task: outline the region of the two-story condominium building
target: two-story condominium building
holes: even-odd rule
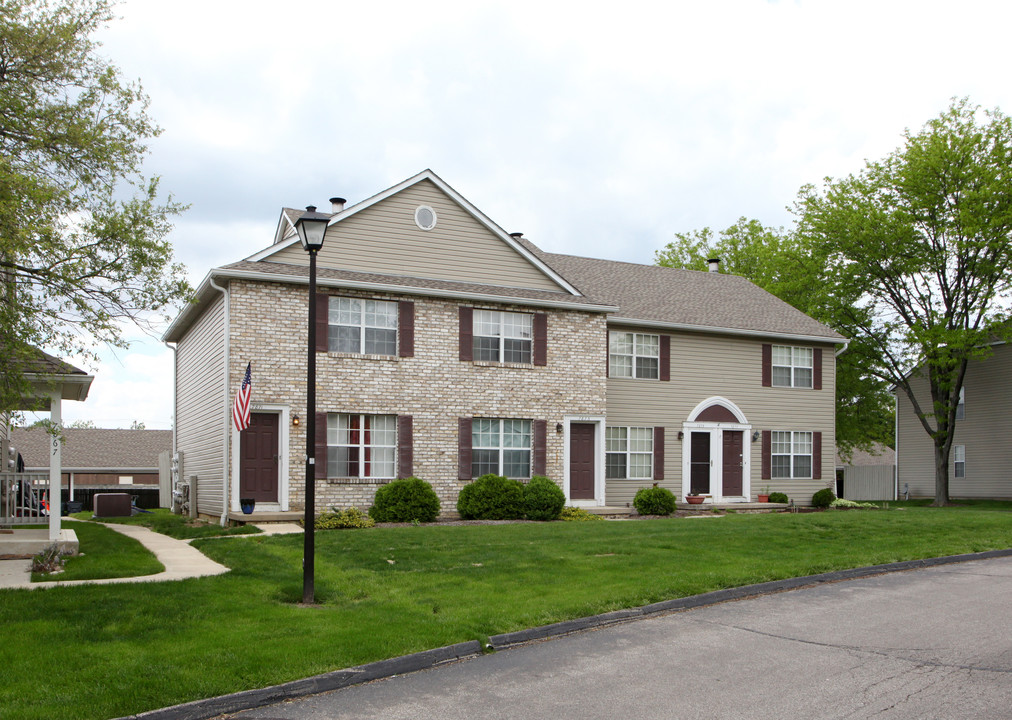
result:
[[[460,487],[488,471],[521,479],[545,474],[562,487],[571,505],[626,507],[638,489],[658,482],[680,497],[695,491],[721,502],[748,501],[768,486],[805,504],[815,490],[833,485],[835,352],[843,337],[740,277],[544,253],[521,235],[507,233],[429,170],[350,207],[335,198],[323,248],[318,255],[316,471],[317,507],[368,507],[378,486],[398,477],[418,476],[433,484],[447,513],[452,513]],[[176,446],[181,478],[191,482],[200,514],[224,517],[239,510],[239,497],[254,497],[257,512],[304,508],[308,260],[293,230],[301,211],[285,209],[272,245],[239,262],[213,269],[163,338],[175,347]],[[248,363],[253,367],[253,412],[249,429],[236,432],[229,411]]]

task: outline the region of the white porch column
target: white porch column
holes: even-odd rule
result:
[[[62,444],[58,433],[50,437],[50,490],[49,497],[50,501],[49,516],[49,542],[59,541],[61,529],[61,474],[62,470],[61,455]],[[51,393],[50,406],[50,419],[57,432],[62,429],[61,391]]]

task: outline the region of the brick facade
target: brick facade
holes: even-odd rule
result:
[[[431,483],[440,497],[444,514],[454,512],[458,492],[465,482],[457,479],[458,417],[514,418],[547,421],[546,474],[562,487],[565,472],[563,438],[555,429],[565,415],[604,416],[606,399],[606,327],[604,314],[501,304],[460,302],[438,298],[319,289],[340,296],[414,301],[414,353],[412,357],[368,356],[339,353],[317,353],[317,411],[413,416],[413,474]],[[306,408],[307,312],[308,293],[306,286],[235,280],[230,285],[230,388],[238,388],[247,362],[253,361],[254,403],[288,405],[292,413],[304,417]],[[459,312],[461,305],[518,312],[544,312],[547,316],[547,364],[543,366],[460,361],[458,348]],[[368,508],[381,481],[330,479],[316,482],[316,504],[319,511],[334,506]],[[292,479],[289,497],[292,509],[304,507],[304,476],[305,424],[280,429],[289,436],[288,472]]]

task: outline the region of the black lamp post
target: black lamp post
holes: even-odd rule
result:
[[[306,212],[297,219],[295,226],[304,249],[309,253],[310,259],[308,330],[306,441],[306,469],[303,577],[303,604],[313,604],[315,600],[314,576],[315,570],[315,475],[316,365],[316,257],[323,244],[330,216],[316,212],[316,206],[307,206]]]

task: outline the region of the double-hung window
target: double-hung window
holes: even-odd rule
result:
[[[609,331],[609,377],[623,378],[658,379],[660,366],[660,335],[615,331]]]
[[[955,415],[955,419],[960,420],[965,419],[965,394],[964,396],[965,387],[961,387],[959,393],[958,402]]]
[[[396,415],[374,415],[329,413],[327,417],[327,477],[380,478],[387,479],[395,477]]]
[[[530,364],[532,360],[532,314],[476,309],[473,313],[473,359],[477,361],[485,361]]]
[[[653,475],[653,449],[654,429],[650,427],[607,427],[606,432],[606,477],[610,479],[651,479]]]
[[[953,445],[954,471],[954,478],[965,478],[965,445]]]
[[[771,462],[772,478],[778,479],[782,478],[807,479],[812,478],[813,458],[813,432],[781,431],[773,431],[772,436],[772,445]]]
[[[809,348],[773,345],[772,350],[772,385],[779,387],[790,387],[813,388],[813,349]]]
[[[472,477],[478,477],[490,473],[511,478],[530,478],[531,472],[532,425],[531,420],[485,418],[473,418],[472,423]]]
[[[328,323],[329,321],[328,351],[373,355],[397,355],[398,306],[397,302],[362,298],[330,297],[329,302]]]

